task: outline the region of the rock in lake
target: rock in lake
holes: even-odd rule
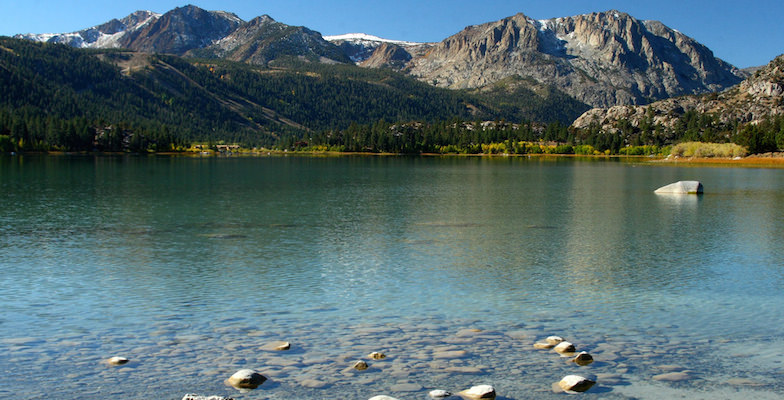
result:
[[[232,400],[231,398],[227,398],[222,396],[204,396],[193,394],[187,394],[181,399],[184,400]]]
[[[674,183],[667,185],[655,190],[655,193],[660,194],[703,194],[703,185],[698,181],[679,181]]]
[[[367,400],[399,400],[395,398],[385,395],[380,395],[372,397],[371,398]]]
[[[451,392],[445,390],[437,389],[438,390],[433,390],[428,393],[431,398],[436,399],[441,399],[452,396]]]
[[[565,353],[571,353],[576,351],[575,347],[572,343],[564,341],[560,343],[556,346],[554,348],[555,351],[562,354]]]
[[[572,360],[574,362],[578,365],[581,366],[585,366],[591,364],[593,361],[593,357],[588,353],[584,351],[576,355]]]
[[[550,336],[545,339],[545,341],[548,343],[554,346],[564,341],[565,341],[565,339],[559,336]]]
[[[493,387],[489,385],[477,385],[479,386],[474,386],[469,389],[459,392],[458,395],[465,398],[473,400],[484,399],[495,399],[496,393]]]
[[[537,349],[551,349],[556,346],[553,344],[541,342],[536,342],[538,343],[534,343],[533,347]]]
[[[558,386],[565,391],[569,393],[580,392],[584,392],[591,388],[596,382],[581,376],[575,375],[568,375],[558,382]]]
[[[276,341],[268,344],[262,347],[263,350],[278,351],[283,351],[288,350],[292,347],[291,346],[290,342],[282,341]]]
[[[364,361],[360,360],[361,361],[357,361],[353,366],[353,368],[360,371],[365,370],[369,368],[368,364]]]
[[[378,360],[386,358],[386,356],[384,353],[378,352],[373,352],[369,354],[368,357],[372,359]]]
[[[227,379],[227,383],[232,386],[239,389],[255,389],[268,379],[257,372],[250,369],[241,369],[233,374],[230,378]]]
[[[122,365],[128,363],[128,359],[124,357],[115,356],[110,358],[107,361],[108,364],[116,366],[118,365]]]

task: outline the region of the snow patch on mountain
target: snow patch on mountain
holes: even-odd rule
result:
[[[346,33],[348,34],[326,36],[322,37],[326,40],[332,42],[337,42],[348,41],[358,43],[365,42],[386,43],[390,43],[402,46],[415,46],[423,44],[421,43],[387,39],[376,36],[363,33]]]
[[[16,35],[15,37],[39,42],[65,44],[73,47],[82,48],[115,48],[120,47],[119,43],[121,38],[128,33],[142,28],[148,24],[157,20],[162,14],[156,13],[149,11],[138,11],[119,21],[112,21],[121,25],[120,29],[116,31],[108,27],[109,23],[92,27],[75,32],[65,33],[24,34]]]

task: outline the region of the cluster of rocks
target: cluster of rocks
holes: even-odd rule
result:
[[[562,356],[571,358],[571,361],[579,366],[585,366],[593,363],[593,358],[588,352],[582,351],[578,353],[575,346],[570,342],[559,336],[549,336],[542,342],[535,343],[534,347],[538,349],[551,349]],[[584,392],[591,388],[596,382],[580,375],[571,374],[562,378],[560,381],[553,385],[553,389],[557,391],[564,391],[568,393],[573,393]]]

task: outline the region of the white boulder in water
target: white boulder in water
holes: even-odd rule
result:
[[[474,386],[469,389],[459,392],[458,395],[464,398],[473,400],[486,399],[495,399],[496,395],[495,389],[489,385],[477,385],[479,386]]]
[[[655,190],[655,193],[662,194],[703,194],[703,185],[698,181],[679,181],[674,183],[667,185]]]
[[[591,388],[596,382],[581,376],[575,375],[568,375],[563,378],[558,384],[560,388],[568,393],[580,392],[584,392]]]

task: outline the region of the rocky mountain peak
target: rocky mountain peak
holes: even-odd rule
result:
[[[498,21],[468,27],[438,44],[423,57],[416,57],[409,64],[412,74],[427,82],[450,88],[470,88],[481,87],[513,75],[530,77],[541,83],[556,85],[579,100],[595,106],[607,106],[617,104],[644,104],[654,100],[678,95],[721,90],[742,81],[742,73],[730,65],[714,57],[712,52],[692,39],[659,23],[638,20],[626,13],[611,9],[610,11],[536,21],[521,13]]]
[[[142,28],[128,33],[120,41],[120,46],[143,52],[156,52],[182,55],[190,50],[207,46],[213,42],[226,36],[241,24],[242,20],[233,14],[225,12],[207,11],[192,5],[187,5],[167,12],[153,22],[146,25]]]
[[[263,15],[240,25],[229,34],[204,49],[194,49],[189,54],[201,57],[214,58],[223,58],[255,64],[264,65],[273,60],[282,57],[302,57],[306,59],[325,62],[333,62],[350,63],[351,61],[337,46],[323,39],[320,33],[304,27],[286,25],[276,21],[268,15]]]

